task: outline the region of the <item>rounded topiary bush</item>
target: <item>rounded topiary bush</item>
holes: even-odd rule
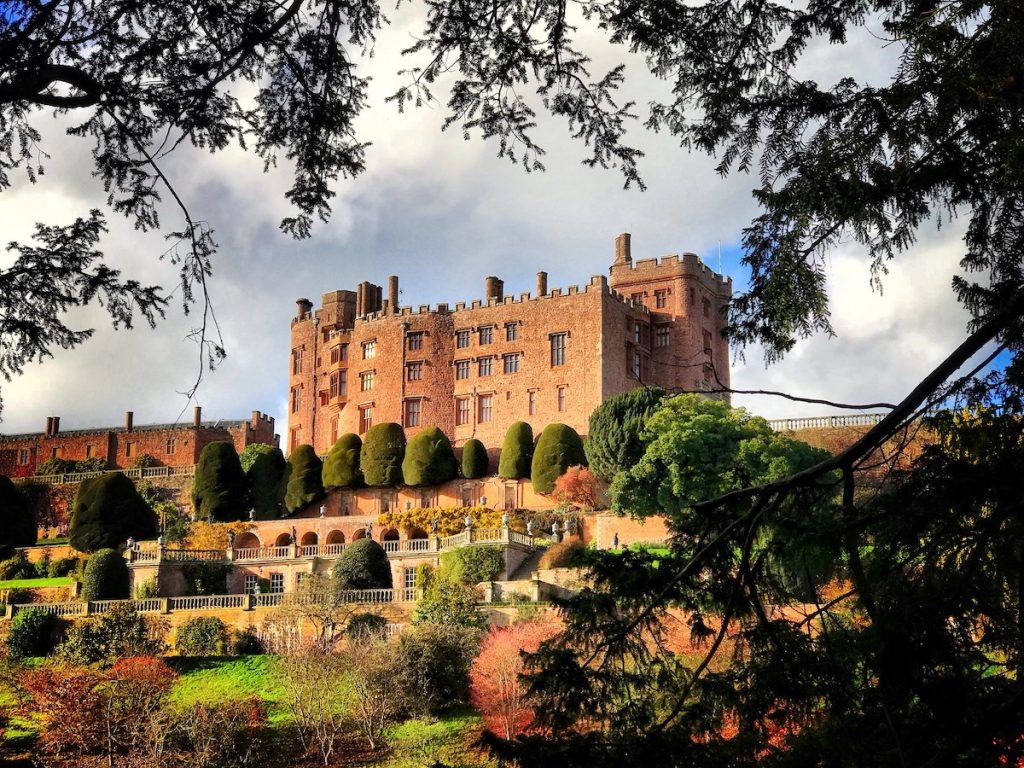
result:
[[[0,550],[9,550],[16,547],[35,545],[38,531],[34,513],[27,499],[9,477],[0,475]]]
[[[261,450],[257,451],[246,471],[246,477],[250,490],[255,520],[279,518],[284,503],[284,493],[285,489],[284,478],[286,473],[287,463],[281,450],[275,446],[260,445]]]
[[[577,432],[567,425],[556,422],[545,427],[538,441],[534,452],[531,469],[531,477],[535,491],[545,494],[551,493],[557,479],[571,465],[586,465],[586,459],[582,441]]]
[[[80,485],[72,505],[69,538],[70,546],[81,552],[94,552],[100,549],[114,547],[130,538],[145,539],[154,537],[157,531],[156,518],[152,510],[136,489],[132,481],[119,471],[84,480]]]
[[[119,552],[113,549],[102,549],[93,553],[86,563],[82,584],[81,597],[85,601],[116,599],[126,599],[130,597],[130,578],[127,562]]]
[[[216,656],[223,655],[228,645],[229,636],[226,626],[222,620],[214,617],[198,617],[189,620],[180,626],[176,631],[174,644],[178,653],[183,656]]]
[[[406,446],[405,434],[401,425],[392,422],[374,425],[367,432],[363,441],[360,457],[360,464],[365,482],[369,486],[397,486],[403,483],[402,467]]]
[[[322,479],[324,487],[356,487],[361,484],[363,479],[360,464],[360,455],[363,443],[359,436],[353,433],[347,433],[340,436],[331,448],[323,465]]]
[[[333,577],[336,587],[342,590],[388,588],[392,588],[392,574],[387,555],[382,547],[370,538],[363,538],[346,545],[333,569]]]
[[[56,646],[62,621],[42,608],[26,608],[18,611],[12,620],[6,642],[9,655],[16,658],[23,658],[49,655]]]
[[[501,478],[512,479],[526,478],[530,477],[532,460],[534,449],[534,439],[532,427],[528,423],[520,421],[514,423],[508,428],[501,451],[499,462],[498,474]]]
[[[287,512],[292,513],[309,504],[322,499],[325,495],[322,477],[323,465],[312,446],[305,444],[295,448],[288,457],[287,482],[284,501]]]
[[[204,446],[195,468],[195,476],[191,495],[194,511],[200,519],[215,521],[232,521],[241,520],[248,510],[250,500],[249,487],[234,445],[225,441],[217,441]]]
[[[461,465],[462,477],[469,479],[474,479],[486,476],[489,466],[489,461],[486,449],[481,441],[471,437],[465,443],[462,450]]]
[[[410,440],[406,448],[402,469],[405,484],[413,486],[434,486],[456,478],[460,469],[450,442],[446,435],[438,427],[427,427],[417,434]]]

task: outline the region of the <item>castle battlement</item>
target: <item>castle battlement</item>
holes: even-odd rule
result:
[[[609,270],[613,282],[633,282],[639,280],[671,279],[681,277],[694,277],[705,283],[714,284],[717,290],[731,290],[732,279],[714,271],[703,262],[697,254],[688,252],[638,260],[634,262],[629,255],[628,240],[624,251]]]

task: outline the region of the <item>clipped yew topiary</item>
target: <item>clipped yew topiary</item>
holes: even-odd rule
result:
[[[360,464],[360,455],[363,443],[359,436],[353,433],[347,433],[340,436],[330,450],[323,465],[322,479],[324,487],[356,487],[360,485],[363,479]]]
[[[403,428],[398,423],[382,423],[372,426],[366,433],[360,455],[360,464],[366,485],[374,487],[399,485],[403,483],[402,467],[406,446],[406,440]]]
[[[434,486],[456,478],[459,472],[459,465],[449,440],[445,434],[437,427],[427,427],[417,434],[410,440],[406,448],[402,469],[405,484],[412,486]]]
[[[482,442],[474,438],[469,438],[463,446],[461,461],[461,470],[463,478],[474,479],[486,476],[489,466],[489,461],[486,449]]]
[[[281,450],[275,446],[256,444],[258,448],[249,462],[243,462],[243,466],[248,463],[245,472],[251,495],[251,500],[255,519],[260,520],[278,518],[284,506],[285,478],[287,463]],[[249,445],[247,451],[255,446]]]
[[[7,553],[2,556],[7,558],[11,549],[15,547],[28,546],[35,544],[37,537],[37,526],[32,507],[25,496],[7,476],[0,475],[0,551]]]
[[[288,477],[284,500],[286,509],[290,513],[294,512],[306,505],[322,499],[325,495],[322,477],[323,465],[312,446],[305,444],[295,448],[288,457]]]
[[[130,537],[145,539],[154,537],[157,531],[156,518],[152,510],[136,489],[132,481],[119,471],[82,481],[72,504],[69,534],[69,544],[79,552],[94,552],[100,549],[113,547],[126,541]]]
[[[114,549],[106,548],[94,552],[86,563],[82,583],[81,597],[85,601],[116,599],[127,599],[130,595],[130,579],[127,563],[123,555]]]
[[[235,521],[243,519],[249,508],[250,497],[248,483],[242,469],[239,457],[232,442],[219,441],[208,444],[203,448],[196,466],[191,496],[194,511],[198,518],[210,521]]]
[[[392,574],[390,564],[386,553],[381,545],[369,538],[361,538],[347,545],[333,568],[332,576],[336,587],[341,590],[360,589],[388,589],[392,587]]]
[[[507,431],[501,451],[499,461],[498,475],[502,478],[511,479],[528,478],[531,474],[531,466],[534,449],[534,439],[532,427],[527,422],[519,421],[510,425]]]
[[[664,401],[667,392],[659,388],[649,387],[639,387],[611,398],[597,407],[590,416],[588,438],[585,449],[590,469],[600,478],[611,482],[617,472],[629,470],[643,455],[645,446],[640,437],[647,419]]]
[[[554,423],[545,427],[537,443],[532,460],[531,475],[534,489],[539,493],[548,494],[554,489],[555,481],[571,465],[586,465],[586,458],[582,441],[577,432],[566,424]]]

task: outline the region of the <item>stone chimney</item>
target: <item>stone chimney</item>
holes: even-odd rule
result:
[[[193,421],[193,426],[197,427],[201,426],[202,418],[202,407],[197,405],[198,406],[194,406]]]
[[[309,299],[305,298],[296,299],[297,311],[296,318],[301,319],[312,312],[313,304]]]
[[[52,434],[53,428],[53,417],[47,417],[46,420],[45,431],[44,436],[49,438]]]
[[[388,306],[392,312],[397,313],[399,309],[399,279],[397,275],[393,275],[388,277]]]
[[[631,264],[631,237],[630,233],[621,233],[616,237],[615,244],[615,264]]]
[[[52,419],[51,436],[56,437],[59,433],[60,417],[55,415]]]
[[[494,276],[488,276],[485,281],[485,295],[488,302],[493,299],[500,302],[503,298],[503,281]]]
[[[536,278],[536,294],[538,297],[547,295],[548,289],[548,282],[547,284],[548,274],[544,271],[538,271]]]
[[[133,428],[133,411],[126,411],[125,414],[124,424],[124,428],[126,432],[132,432]]]

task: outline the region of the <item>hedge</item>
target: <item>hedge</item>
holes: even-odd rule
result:
[[[227,628],[223,621],[215,617],[197,617],[188,620],[176,630],[174,645],[178,653],[183,656],[216,656],[223,655],[228,645],[229,639]]]
[[[531,476],[534,488],[539,493],[550,494],[558,477],[571,465],[586,465],[586,458],[581,437],[570,427],[559,422],[546,426],[537,443],[532,461]]]
[[[322,478],[323,465],[312,446],[305,444],[295,448],[288,457],[287,482],[284,500],[287,511],[292,513],[307,505],[323,498],[325,494]]]
[[[8,653],[15,658],[24,658],[49,655],[55,648],[62,621],[55,616],[42,608],[26,608],[18,611],[11,623],[6,642]]]
[[[383,588],[387,589],[392,587],[392,574],[387,555],[381,545],[369,538],[363,538],[346,545],[333,568],[333,577],[336,587],[343,590],[352,589],[368,589]]]
[[[136,489],[132,481],[119,471],[84,480],[80,485],[72,505],[69,539],[70,546],[81,552],[94,552],[100,549],[113,547],[125,542],[128,538],[145,539],[154,537],[157,531],[156,518],[152,510]]]
[[[392,422],[374,425],[366,432],[360,455],[360,464],[366,484],[373,487],[388,486],[397,486],[403,483],[402,467],[406,446],[405,434],[401,425]]]
[[[435,486],[456,478],[459,471],[459,466],[450,442],[446,435],[438,427],[427,427],[413,437],[407,445],[402,466],[402,471],[405,484],[411,486]]]
[[[514,423],[508,428],[500,454],[498,474],[501,478],[510,479],[529,478],[531,474],[531,465],[534,449],[534,439],[532,427],[526,422],[519,421]]]
[[[486,449],[482,442],[474,438],[469,438],[463,446],[461,461],[462,476],[467,479],[474,479],[486,476],[489,466],[489,461]]]
[[[440,558],[441,572],[443,576],[468,585],[473,585],[486,581],[495,581],[505,568],[504,548],[500,546],[475,546],[456,549],[443,553]]]
[[[360,463],[360,455],[363,443],[359,436],[353,433],[347,433],[340,436],[331,448],[324,462],[322,477],[324,486],[329,488],[336,487],[343,487],[354,488],[362,484],[363,478]]]
[[[272,519],[279,517],[284,506],[285,479],[287,463],[281,450],[277,447],[256,444],[261,450],[256,451],[246,470],[246,477],[251,493],[251,499],[255,520]],[[246,451],[255,446],[247,446]]]
[[[84,572],[81,595],[83,601],[118,599],[126,599],[130,597],[130,579],[128,565],[122,554],[113,549],[101,549],[92,554],[87,561]]]
[[[250,499],[249,487],[234,445],[226,441],[217,441],[204,446],[197,463],[191,496],[194,511],[200,519],[215,521],[235,521],[243,519],[248,511]]]

